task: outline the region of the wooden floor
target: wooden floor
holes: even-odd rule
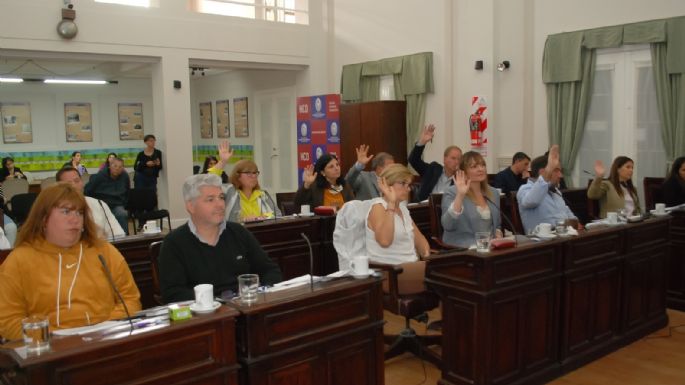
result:
[[[669,326],[600,359],[563,376],[550,383],[556,385],[685,385],[685,312],[668,310]],[[431,364],[423,362],[407,353],[385,362],[385,384],[390,385],[403,385],[436,384],[440,376],[439,370]],[[385,318],[388,322],[385,328],[385,333],[395,333],[404,327],[404,319],[385,311]],[[412,323],[414,328],[420,335],[426,333],[425,324]],[[430,313],[431,320],[439,319],[439,312],[436,310]]]

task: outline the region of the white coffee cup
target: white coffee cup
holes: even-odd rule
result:
[[[656,203],[655,206],[655,212],[658,214],[664,214],[665,212],[665,207],[666,207],[664,203]]]
[[[350,264],[351,273],[356,276],[367,276],[369,272],[369,258],[366,256],[356,256],[351,259]]]
[[[148,220],[143,226],[143,231],[146,233],[152,233],[159,232],[159,228],[157,225],[157,221],[155,220]]]
[[[607,214],[606,218],[608,223],[611,224],[617,224],[618,222],[618,213],[616,212],[607,212]]]
[[[212,308],[214,300],[213,291],[213,284],[199,284],[194,287],[195,297],[195,302],[197,307],[203,309],[208,309]]]
[[[534,232],[535,234],[544,235],[550,235],[552,231],[552,225],[549,223],[540,223],[535,227]]]
[[[300,215],[310,215],[311,213],[310,209],[310,205],[301,205]]]

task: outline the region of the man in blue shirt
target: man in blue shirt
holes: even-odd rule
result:
[[[531,176],[526,184],[520,187],[517,194],[520,215],[526,234],[530,234],[539,223],[548,223],[554,226],[558,220],[570,220],[577,223],[577,218],[567,205],[558,187],[559,182],[562,176],[558,145],[552,145],[548,156],[541,156],[533,160],[531,164]]]

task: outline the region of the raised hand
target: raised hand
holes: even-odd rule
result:
[[[359,147],[355,149],[357,154],[357,162],[363,165],[365,165],[375,156],[373,155],[368,156],[368,152],[369,146],[364,144],[363,144],[359,146]]]
[[[603,177],[605,172],[606,171],[602,161],[600,160],[596,160],[594,164],[594,168],[596,177]]]
[[[418,142],[420,145],[425,145],[427,142],[432,140],[435,132],[435,127],[433,124],[429,124],[424,127],[421,133],[421,135]]]
[[[389,206],[393,206],[396,204],[396,200],[397,196],[393,187],[388,185],[385,178],[379,178],[378,181],[379,188],[388,203]]]
[[[218,146],[217,147],[219,155],[219,159],[225,163],[228,163],[229,159],[233,156],[233,151],[230,147],[230,142],[227,140],[223,140],[225,141],[220,142]]]
[[[548,155],[548,160],[547,165],[545,169],[545,179],[548,180],[552,175],[554,171],[560,168],[560,161],[559,146],[555,144],[550,149]]]
[[[304,168],[303,180],[303,184],[305,189],[308,189],[311,185],[316,179],[316,174],[314,171],[314,167],[313,165],[309,165]]]
[[[465,172],[461,170],[457,170],[453,179],[457,192],[457,194],[463,197],[468,193],[470,186],[470,179],[467,177]]]

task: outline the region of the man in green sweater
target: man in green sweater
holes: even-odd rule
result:
[[[225,204],[220,178],[212,174],[199,174],[186,178],[183,187],[183,196],[190,219],[187,223],[174,230],[164,239],[159,256],[159,273],[162,298],[165,303],[194,299],[194,286],[201,284],[213,284],[215,295],[219,295],[226,290],[236,291],[238,275],[250,273],[259,275],[261,285],[271,285],[281,281],[282,277],[279,267],[265,252],[251,233],[245,229],[242,225],[224,220]]]

